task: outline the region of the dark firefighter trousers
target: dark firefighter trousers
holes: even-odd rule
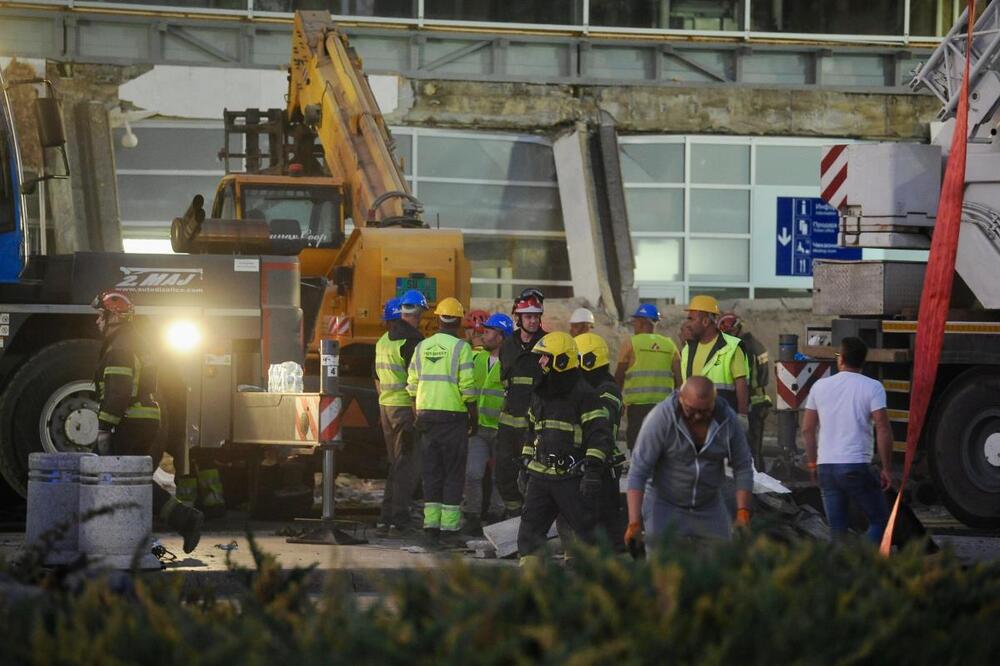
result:
[[[579,490],[581,476],[548,479],[535,474],[529,474],[518,536],[518,550],[521,557],[535,553],[546,543],[549,530],[557,517],[562,516],[568,524],[575,537],[586,543],[594,543],[595,529],[598,516],[597,501],[585,498]]]
[[[159,464],[163,452],[158,442],[161,421],[152,419],[123,419],[115,428],[110,440],[110,454],[125,456],[152,456],[154,471]],[[169,493],[154,481],[152,485],[153,489],[153,506],[154,516],[159,514],[162,508],[171,497]]]
[[[380,406],[380,417],[388,455],[389,467],[379,521],[387,525],[393,525],[400,528],[408,526],[412,520],[410,510],[421,476],[421,461],[419,441],[415,429],[413,409],[408,406]]]
[[[516,428],[502,423],[498,426],[497,435],[495,469],[497,489],[508,512],[518,513],[523,505],[523,498],[517,484],[517,479],[522,467],[520,463],[521,452],[527,432],[527,428]]]
[[[464,492],[468,435],[468,415],[464,412],[459,413],[435,412],[433,418],[418,414],[417,425],[423,439],[422,461],[423,473],[423,490],[425,505],[424,529],[440,529],[447,532],[459,530],[460,508]],[[428,520],[428,516],[435,513],[438,517]]]

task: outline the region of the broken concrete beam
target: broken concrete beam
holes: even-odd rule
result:
[[[483,527],[484,534],[496,551],[496,557],[501,558],[510,557],[518,553],[517,538],[520,525],[520,517],[515,517]],[[547,534],[547,538],[551,540],[558,535],[554,521]]]

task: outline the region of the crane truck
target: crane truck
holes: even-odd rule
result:
[[[341,372],[367,377],[383,299],[409,287],[423,288],[431,300],[454,294],[468,302],[469,274],[460,234],[419,228],[419,203],[409,193],[393,159],[388,136],[357,63],[346,58],[343,43],[324,13],[315,25],[298,16],[291,66],[288,115],[281,120],[290,140],[271,143],[268,149],[281,150],[288,171],[239,175],[219,186],[234,193],[233,208],[212,210],[221,217],[206,217],[197,200],[171,230],[175,245],[188,254],[155,255],[91,252],[57,255],[34,253],[26,206],[37,179],[26,179],[20,157],[22,142],[11,111],[8,86],[46,84],[50,94],[39,98],[36,110],[41,144],[47,149],[64,149],[61,111],[52,85],[42,80],[4,82],[0,116],[0,414],[0,472],[11,489],[25,494],[30,452],[92,451],[98,431],[94,376],[100,342],[89,303],[99,291],[112,287],[126,292],[136,304],[136,319],[160,354],[161,380],[156,392],[166,423],[170,451],[225,450],[257,458],[264,447],[316,448],[319,444],[319,393],[271,393],[264,391],[270,365],[290,361],[306,366],[320,339],[338,338],[346,343]],[[235,219],[254,195],[253,183],[262,206],[274,205],[273,215]],[[281,209],[283,200],[306,199],[310,206],[305,218]],[[351,65],[354,77],[339,84],[331,61]],[[352,211],[355,228],[345,241],[343,210]]]
[[[361,59],[326,11],[300,11],[295,13],[286,109],[225,110],[225,142],[219,154],[227,172],[218,185],[209,213],[211,218],[267,221],[275,236],[302,238],[306,245],[300,254],[304,304],[320,303],[316,316],[305,318],[307,378],[318,375],[319,345],[323,339],[336,339],[341,345],[341,385],[350,413],[361,417],[345,419],[345,435],[351,442],[378,442],[378,406],[371,379],[376,339],[384,332],[380,316],[383,302],[412,288],[419,289],[431,303],[452,295],[468,306],[471,289],[470,271],[460,230],[429,229],[421,219],[422,205],[412,194],[394,152],[394,142],[364,74]],[[173,223],[171,238],[174,251],[189,253],[191,240],[206,214],[198,197],[184,216]],[[420,326],[426,333],[434,322],[429,313]]]
[[[939,368],[917,458],[929,475],[933,488],[955,516],[970,526],[993,527],[1000,525],[1000,136],[1000,6],[991,2],[975,25],[970,67],[968,136],[954,136],[955,114],[961,89],[968,16],[964,14],[929,58],[918,68],[910,85],[915,90],[927,90],[943,103],[937,117],[940,127],[930,144],[854,144],[827,147],[821,167],[827,174],[824,198],[839,211],[839,245],[850,247],[893,249],[926,249],[930,245],[946,159],[955,141],[968,141],[967,167],[955,283]],[[871,347],[868,368],[886,387],[897,450],[905,440],[918,306],[923,282],[924,263],[895,261],[814,262],[814,312],[834,316],[831,339],[836,346],[844,336],[859,336]],[[805,347],[810,356],[831,358],[835,347]]]

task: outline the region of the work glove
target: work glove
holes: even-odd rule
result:
[[[101,455],[106,455],[110,454],[111,450],[110,442],[112,433],[108,431],[99,431],[95,444],[95,452]]]
[[[751,518],[751,513],[749,509],[745,508],[737,508],[736,515],[735,524],[737,528],[747,528],[750,526]]]
[[[602,483],[601,473],[603,468],[597,464],[592,464],[586,470],[580,483],[580,491],[583,496],[588,499],[592,499],[598,497],[601,491]]]
[[[624,544],[631,550],[643,541],[643,527],[641,522],[631,522],[628,525],[624,535]]]

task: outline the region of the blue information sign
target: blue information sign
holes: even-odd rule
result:
[[[776,271],[777,276],[811,277],[813,273],[812,265],[813,259],[858,260],[863,256],[860,248],[843,248],[838,246],[838,212],[820,198],[792,197],[777,197]]]

